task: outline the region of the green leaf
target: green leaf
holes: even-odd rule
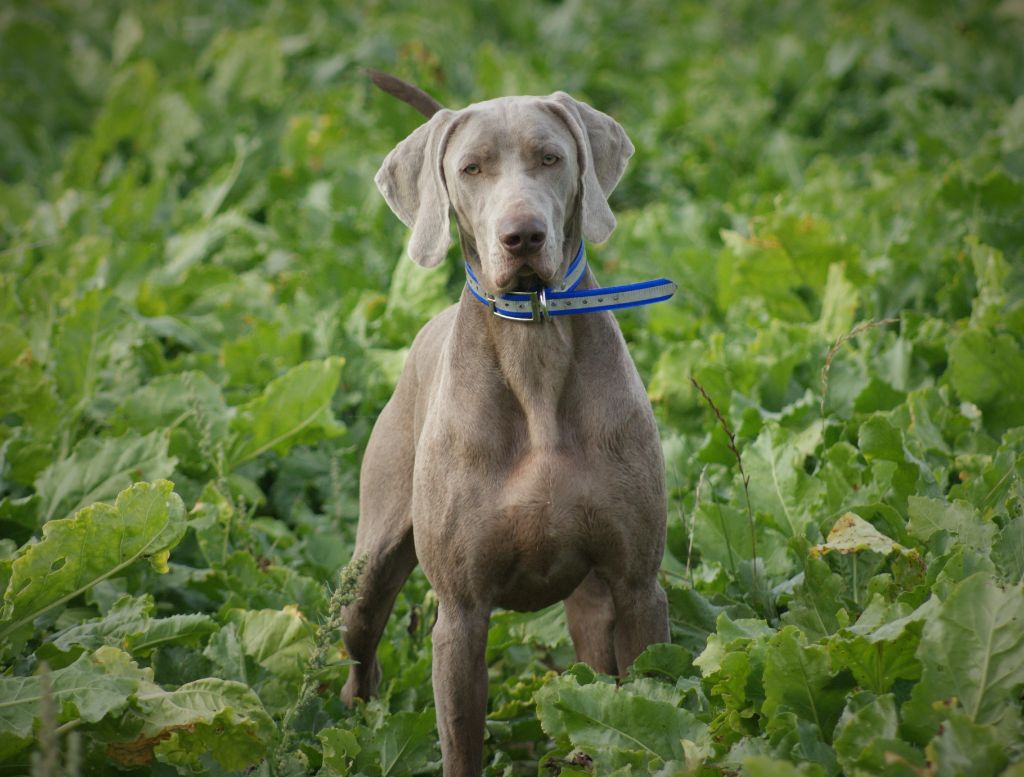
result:
[[[116,761],[130,765],[146,763],[154,754],[159,761],[178,766],[197,768],[202,757],[209,755],[225,770],[244,770],[260,762],[277,737],[276,727],[253,691],[241,683],[207,678],[185,684],[173,690],[166,690],[150,682],[144,682],[136,693],[130,722],[140,724],[137,739],[110,742],[106,747],[107,754]]]
[[[644,758],[656,761],[682,760],[687,756],[682,742],[688,740],[700,747],[707,746],[707,727],[690,712],[663,701],[658,701],[629,693],[628,687],[618,688],[605,682],[579,686],[573,677],[563,676],[545,685],[535,696],[538,714],[545,731],[552,735],[567,739],[572,745],[593,755],[599,764],[614,765],[615,749],[642,753]]]
[[[428,765],[437,756],[435,710],[427,709],[421,712],[400,712],[389,717],[383,728],[374,734],[375,758],[383,777],[411,774]],[[362,761],[371,750],[364,747]]]
[[[993,545],[992,558],[998,567],[1005,580],[1010,583],[1018,583],[1024,580],[1024,515],[1018,515],[1006,523],[999,532]]]
[[[307,347],[306,338],[302,332],[284,330],[278,325],[267,322],[257,322],[251,332],[222,346],[222,360],[229,379],[229,385],[238,386],[262,385],[301,362]]]
[[[680,586],[671,586],[667,591],[671,635],[673,643],[679,644],[697,654],[704,650],[708,637],[715,632],[717,619],[720,613],[725,613],[732,618],[753,617],[754,612],[744,605],[722,606],[714,605],[700,593],[692,588]]]
[[[397,346],[405,344],[408,331],[417,331],[431,318],[455,302],[447,290],[451,267],[447,262],[435,268],[426,269],[409,260],[403,255],[398,259],[393,272],[384,314],[385,332]]]
[[[858,288],[847,280],[842,262],[829,265],[827,279],[822,297],[821,310],[818,326],[823,335],[833,342],[852,328],[859,301]]]
[[[814,724],[828,742],[843,708],[850,683],[833,674],[829,657],[824,646],[806,644],[798,629],[789,625],[769,640],[764,675],[765,700],[762,713],[770,718],[780,712],[789,711]]]
[[[995,334],[986,329],[969,328],[957,336],[949,347],[949,364],[948,373],[952,384],[961,397],[977,405],[982,409],[986,424],[998,433],[1024,423],[1024,354],[1018,342],[1010,334]]]
[[[665,643],[657,643],[649,646],[636,658],[630,668],[632,673],[637,676],[650,675],[659,676],[674,682],[680,678],[693,674],[693,655],[682,646]]]
[[[858,445],[865,458],[870,462],[876,459],[901,463],[906,460],[901,433],[888,420],[881,415],[876,414],[867,419],[860,427]]]
[[[293,445],[339,435],[345,428],[334,419],[329,406],[338,384],[344,359],[333,357],[320,361],[311,361],[298,365],[270,383],[259,397],[237,408],[237,414],[231,421],[231,440],[228,447],[228,465],[230,470],[270,449],[284,455]]]
[[[53,636],[49,641],[60,650],[66,652],[77,646],[91,651],[103,645],[122,647],[124,640],[130,636],[142,633],[151,617],[154,607],[153,597],[149,595],[137,596],[122,596],[104,616],[77,624],[64,629]]]
[[[276,106],[283,96],[283,82],[285,71],[285,62],[280,41],[272,29],[258,27],[247,30],[224,29],[212,42],[200,59],[200,67],[212,67],[213,73],[209,86],[211,96],[216,102],[231,101],[253,101],[268,107]]]
[[[238,641],[243,652],[254,659],[262,666],[276,675],[300,678],[312,651],[315,627],[304,618],[297,607],[291,606],[281,610],[235,611],[229,614],[231,622],[236,625]]]
[[[202,473],[212,469],[216,458],[223,455],[223,442],[226,436],[228,424],[228,411],[219,386],[203,373],[194,370],[157,377],[131,395],[114,411],[109,421],[115,435],[130,431],[143,434],[165,429],[170,433],[169,450],[185,471]]]
[[[847,774],[856,774],[858,769],[868,774],[889,774],[886,770],[897,758],[917,767],[924,767],[922,755],[900,739],[899,730],[899,720],[893,695],[889,694],[875,697],[866,693],[852,697],[836,727],[834,742],[835,751],[840,764]],[[908,777],[914,772],[908,771]]]
[[[805,537],[809,527],[816,525],[809,509],[822,489],[820,482],[810,478],[802,468],[806,455],[797,446],[788,432],[776,426],[766,426],[755,441],[743,450],[743,462],[750,480],[749,485],[750,499],[755,512],[769,514],[785,537]]]
[[[323,769],[327,775],[342,775],[346,777],[351,774],[355,758],[362,749],[354,730],[333,727],[323,729],[316,735],[321,743],[323,755]]]
[[[904,708],[904,716],[916,739],[922,742],[931,738],[943,718],[941,710],[932,705],[936,702],[951,705],[962,711],[970,722],[978,724],[997,723],[1008,713],[1024,682],[1024,591],[1021,586],[1001,587],[986,573],[978,573],[969,577],[956,585],[934,615],[927,620],[917,653],[923,669],[920,683],[914,688],[911,699]]]
[[[44,525],[42,541],[24,548],[13,564],[11,580],[4,598],[3,619],[0,623],[0,637],[11,634],[43,613],[70,600],[98,583],[123,571],[139,560],[148,558],[156,564],[166,564],[166,553],[180,541],[186,529],[184,507],[169,480],[152,483],[138,483],[121,492],[113,505],[101,503],[80,510],[73,518],[51,521]]]
[[[753,641],[769,637],[776,632],[765,621],[757,619],[731,619],[725,612],[717,616],[715,633],[711,634],[703,651],[693,662],[706,678],[722,669],[721,663],[728,651],[744,647]]]
[[[788,603],[788,610],[781,617],[783,623],[799,627],[809,639],[816,641],[836,632],[840,625],[840,612],[843,608],[841,596],[846,589],[846,583],[840,575],[835,574],[824,560],[812,556],[807,559],[803,578],[795,590],[792,598]]]
[[[569,640],[564,608],[560,603],[536,612],[527,612],[501,611],[493,613],[488,634],[488,642],[487,649],[488,659],[492,660],[511,645],[529,645],[549,649],[565,644]]]
[[[820,765],[815,763],[805,763],[797,765],[791,762],[777,759],[766,756],[751,756],[743,759],[743,774],[747,777],[825,777],[826,773]]]
[[[951,714],[943,724],[941,732],[927,745],[926,752],[931,763],[935,777],[997,777],[1008,762],[1005,746],[992,725],[980,725],[959,714]]]
[[[991,548],[997,528],[994,524],[983,521],[977,511],[971,504],[960,500],[949,503],[943,500],[920,496],[911,496],[908,501],[908,508],[910,519],[908,527],[911,534],[923,541],[927,541],[938,531],[947,531],[969,547],[986,552]]]
[[[127,637],[125,647],[134,655],[146,657],[155,649],[167,644],[197,647],[205,637],[217,631],[219,627],[210,616],[200,613],[179,613],[162,618],[151,619],[146,622],[142,630]]]
[[[887,605],[881,597],[875,596],[854,626],[842,629],[829,640],[829,648],[835,664],[850,669],[860,686],[880,694],[889,691],[897,679],[916,680],[920,675],[921,669],[916,653],[925,621],[935,609],[935,600],[930,600],[915,610],[903,604]]]
[[[138,687],[142,676],[139,669],[126,653],[111,647],[102,647],[94,653],[82,655],[69,666],[49,672],[49,686],[58,714],[58,723],[78,719],[86,723],[95,723],[107,716],[123,710]],[[27,746],[32,740],[33,726],[38,723],[42,693],[41,681],[38,674],[28,677],[0,677],[0,759]]]
[[[35,483],[36,492],[42,497],[41,514],[43,521],[64,517],[94,502],[113,498],[132,483],[139,480],[158,480],[172,475],[177,460],[168,455],[169,436],[160,428],[144,436],[140,436],[132,432],[119,437],[105,438],[89,437],[79,443],[68,457],[55,461],[40,474]]]
[[[73,408],[80,403],[90,400],[96,392],[102,369],[109,358],[112,347],[116,340],[124,336],[125,315],[115,297],[108,292],[95,290],[82,297],[71,312],[61,320],[53,344],[54,373],[58,390],[68,406]]]

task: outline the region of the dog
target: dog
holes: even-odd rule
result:
[[[415,87],[385,75],[389,88],[430,118],[389,153],[374,180],[391,209],[411,231],[408,257],[427,269],[443,262],[451,244],[450,217],[454,213],[468,281],[459,301],[428,322],[416,336],[394,393],[374,425],[361,468],[360,511],[354,558],[366,557],[358,601],[346,608],[344,642],[354,663],[341,695],[346,703],[375,696],[381,674],[375,653],[398,591],[418,562],[439,598],[433,635],[433,684],[445,776],[481,775],[488,684],[485,651],[490,613],[494,607],[532,612],[562,600],[577,658],[600,672],[621,675],[649,644],[669,641],[666,596],[656,580],[665,543],[666,501],[662,452],[650,402],[611,309],[663,299],[676,287],[666,280],[600,290],[583,257],[582,241],[604,242],[617,224],[607,202],[635,148],[613,118],[560,91],[545,97],[503,97],[449,111]]]

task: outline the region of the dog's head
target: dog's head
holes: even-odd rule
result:
[[[548,97],[510,97],[481,102],[458,111],[440,110],[389,153],[375,179],[390,208],[413,231],[408,250],[411,258],[424,267],[435,267],[445,256],[450,244],[449,211],[454,211],[465,251],[484,287],[494,294],[558,283],[574,253],[581,236],[596,243],[606,240],[616,225],[607,201],[634,150],[622,127],[610,117],[560,91]]]

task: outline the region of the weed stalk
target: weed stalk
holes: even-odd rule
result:
[[[854,337],[868,330],[882,326],[899,322],[899,318],[885,318],[885,319],[865,321],[855,326],[845,333],[837,338],[827,352],[825,361],[821,371],[820,382],[820,403],[819,407],[823,433],[826,416],[825,407],[829,382],[829,374],[833,359],[844,344]]]
[[[741,454],[736,443],[736,438],[734,433],[718,407],[701,383],[691,373],[690,381],[711,409],[728,439],[728,447],[736,460],[744,491],[752,549],[752,583],[755,600],[761,599],[769,612],[774,618],[774,608],[767,591],[761,592],[758,570],[758,556],[755,522],[749,495],[749,477],[744,469]]]
[[[281,726],[281,739],[276,752],[275,764],[277,773],[284,773],[287,757],[297,748],[299,736],[295,728],[296,723],[315,701],[322,671],[330,665],[330,654],[335,634],[343,627],[343,609],[358,599],[360,577],[368,559],[365,555],[352,561],[340,570],[337,583],[331,595],[327,616],[317,629],[314,639],[314,647],[303,676],[303,681],[300,692],[295,702],[283,718]]]

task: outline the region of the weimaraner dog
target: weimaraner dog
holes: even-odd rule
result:
[[[387,155],[375,181],[391,209],[412,231],[407,253],[421,267],[434,267],[447,257],[453,212],[471,281],[457,303],[435,317],[418,332],[395,390],[373,428],[361,470],[360,515],[354,557],[367,556],[359,600],[347,609],[344,640],[354,663],[342,694],[345,703],[375,695],[381,675],[375,652],[399,589],[419,562],[440,602],[433,632],[433,683],[445,776],[481,775],[488,682],[485,650],[490,613],[494,607],[533,611],[563,600],[577,658],[604,673],[622,674],[647,645],[668,640],[667,600],[656,579],[663,552],[666,518],[663,459],[650,403],[612,312],[541,316],[539,321],[507,320],[485,303],[513,291],[536,302],[539,288],[561,289],[583,239],[604,242],[616,225],[607,201],[634,149],[617,121],[560,91],[547,97],[512,97],[488,100],[457,111],[441,109]],[[577,289],[597,289],[595,278],[586,269]]]

